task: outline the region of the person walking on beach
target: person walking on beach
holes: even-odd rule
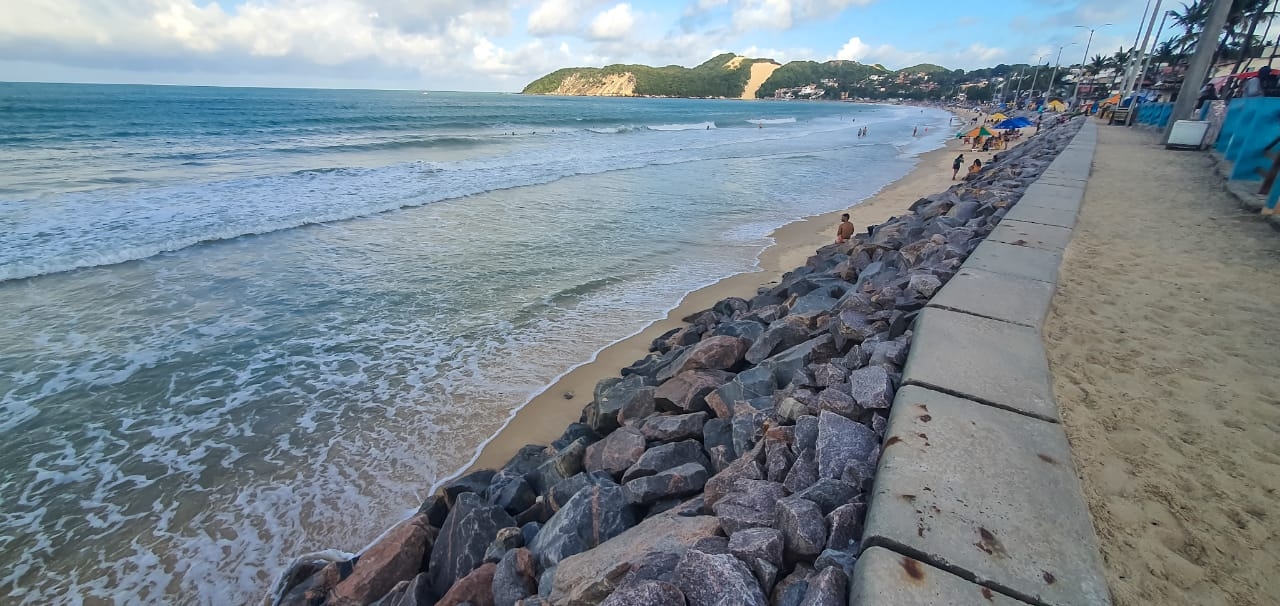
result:
[[[956,180],[959,171],[963,165],[964,161],[964,157],[962,153],[955,158],[953,162],[953,173],[952,180]]]
[[[855,227],[850,221],[850,216],[847,212],[841,215],[841,222],[838,227],[835,243],[840,244],[847,242],[853,235],[855,231]]]

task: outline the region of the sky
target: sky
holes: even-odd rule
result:
[[[724,51],[778,61],[847,59],[896,69],[927,62],[955,69],[974,69],[1002,63],[1053,64],[1061,51],[1062,64],[1081,63],[1087,43],[1090,57],[1133,45],[1148,0],[1007,0],[995,3],[948,0],[324,0],[5,0],[0,23],[0,81],[87,82],[201,85],[495,91],[518,91],[534,79],[560,68],[625,63],[695,66]],[[1176,2],[1165,2],[1165,9],[1180,8]],[[1098,29],[1088,44],[1089,26]]]

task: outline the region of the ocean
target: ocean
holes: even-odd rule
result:
[[[479,93],[0,83],[0,427],[0,595],[4,603],[226,604],[259,601],[280,569],[296,554],[327,548],[357,551],[419,504],[437,482],[464,466],[512,413],[564,372],[663,316],[688,292],[753,267],[772,230],[795,219],[848,207],[909,172],[919,154],[942,145],[949,115],[939,110],[829,102],[565,98]]]

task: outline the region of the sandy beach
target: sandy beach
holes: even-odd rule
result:
[[[917,164],[910,173],[869,198],[848,208],[792,222],[771,233],[774,243],[761,254],[758,271],[735,275],[688,294],[675,309],[637,334],[603,349],[589,362],[571,370],[533,399],[486,444],[473,464],[463,471],[501,467],[523,444],[545,444],[559,437],[567,425],[577,421],[583,407],[591,401],[594,387],[599,380],[618,375],[620,370],[645,355],[654,338],[681,324],[681,318],[708,308],[724,298],[736,296],[746,298],[754,297],[758,288],[777,280],[787,271],[804,264],[817,248],[833,241],[840,214],[848,211],[858,232],[902,213],[919,198],[944,190],[955,183],[951,178],[951,163],[957,153],[965,153],[966,163],[978,158],[988,161],[996,152],[971,152],[957,140],[950,140],[944,147],[921,155]]]
[[[1191,604],[1204,606],[1277,604],[1280,594],[1280,421],[1280,384],[1274,371],[1280,336],[1274,329],[1280,238],[1254,213],[1243,212],[1213,170],[1207,153],[1165,151],[1151,132],[1102,126],[1080,219],[1061,269],[1061,280],[1044,333],[1057,398],[1104,555],[1108,581],[1116,606]]]

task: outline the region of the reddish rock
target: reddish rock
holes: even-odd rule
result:
[[[614,431],[603,440],[587,447],[583,461],[583,466],[586,471],[603,471],[612,475],[615,479],[620,477],[626,470],[637,462],[646,449],[646,439],[636,427],[628,426]]]
[[[436,604],[436,606],[456,606],[463,603],[468,603],[474,606],[496,606],[492,589],[493,579],[496,569],[496,563],[486,563],[456,582]]]
[[[698,369],[729,370],[741,361],[750,345],[749,341],[738,337],[726,336],[711,336],[693,345],[670,365],[659,373],[658,380],[663,382],[685,371]]]
[[[718,387],[732,380],[733,374],[725,371],[701,369],[686,371],[678,374],[658,386],[654,395],[657,405],[662,408],[690,412],[702,411],[707,408],[706,396]]]
[[[334,587],[329,603],[334,605],[359,604],[369,604],[389,592],[398,582],[412,579],[420,570],[426,553],[436,538],[437,530],[431,527],[427,515],[418,514],[396,526],[362,554],[350,576]]]

